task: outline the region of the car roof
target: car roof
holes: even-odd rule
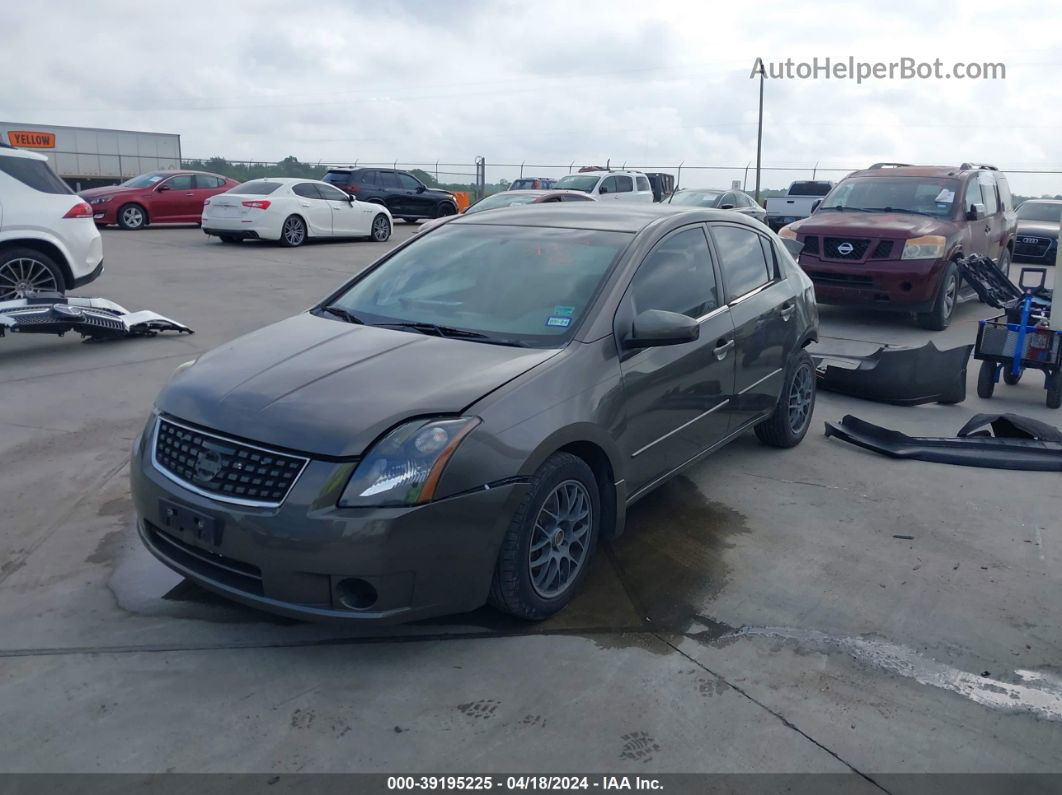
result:
[[[741,215],[731,211],[658,204],[631,204],[621,207],[615,206],[620,202],[579,202],[575,203],[525,205],[519,209],[501,208],[489,212],[457,217],[451,224],[479,224],[569,228],[636,233],[658,220],[683,215],[691,222],[720,220],[753,226],[753,222]]]
[[[42,160],[46,161],[49,159],[46,156],[40,153],[14,147],[4,145],[0,147],[0,156],[17,157],[27,159]]]
[[[886,168],[871,168],[859,170],[851,173],[848,177],[921,177],[944,178],[957,177],[966,172],[980,170],[975,168],[964,170],[957,166],[898,166]]]

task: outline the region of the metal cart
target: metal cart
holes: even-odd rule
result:
[[[990,304],[1006,311],[997,317],[980,321],[973,357],[982,361],[977,384],[977,394],[984,399],[991,398],[1001,375],[1007,385],[1017,385],[1026,370],[1038,370],[1044,373],[1047,407],[1055,410],[1062,405],[1062,331],[1052,329],[1047,324],[1052,302],[1052,291],[1045,290],[1042,271],[1040,285],[1026,285],[1023,273],[1021,290],[1009,283],[1002,285],[993,273],[988,273],[993,283]],[[985,263],[972,263],[981,276],[985,275]],[[1006,286],[1018,295],[1006,295]],[[970,275],[964,267],[964,273],[971,282]]]

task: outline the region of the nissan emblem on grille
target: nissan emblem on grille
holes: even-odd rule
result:
[[[841,243],[837,246],[837,250],[841,255],[846,256],[850,254],[854,251],[854,247],[852,243],[846,241]]]
[[[306,458],[272,451],[238,441],[221,437],[165,419],[160,418],[157,425],[154,454],[154,462],[158,470],[185,487],[218,500],[268,505],[276,505],[282,502],[307,463]]]

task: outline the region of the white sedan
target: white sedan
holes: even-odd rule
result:
[[[388,241],[392,228],[392,217],[387,208],[381,205],[360,201],[327,183],[314,180],[278,177],[251,180],[206,201],[202,217],[203,233],[219,237],[222,242],[238,242],[245,239],[262,239],[276,241],[285,246],[299,246],[309,238],[346,237],[367,237],[378,242]]]

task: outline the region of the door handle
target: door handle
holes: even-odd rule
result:
[[[731,348],[733,348],[735,344],[734,340],[727,341],[719,340],[714,350],[714,353],[717,359],[721,361],[727,356]]]
[[[791,317],[795,309],[795,304],[791,302],[782,305],[780,312],[783,321],[788,321]]]
[[[188,192],[184,195],[188,197],[193,197],[195,194],[191,192]]]

